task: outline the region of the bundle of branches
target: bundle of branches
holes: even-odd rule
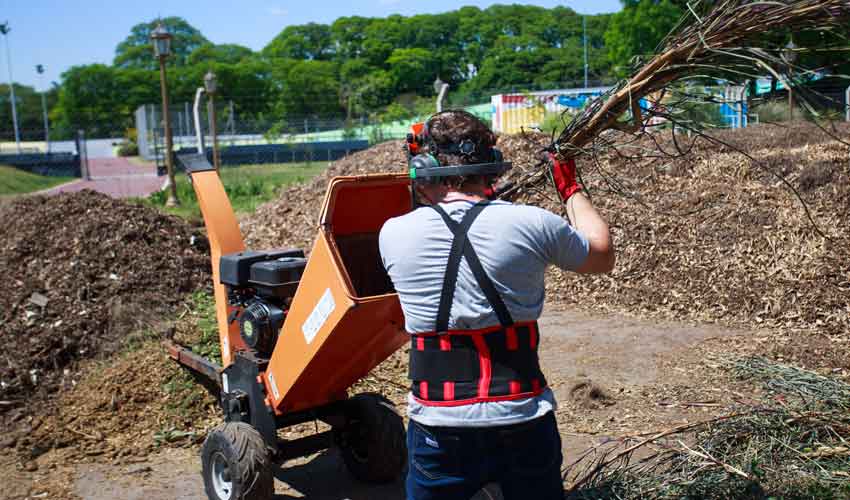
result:
[[[732,362],[731,370],[740,377],[761,381],[767,391],[765,401],[745,406],[733,414],[648,435],[631,437],[603,450],[591,450],[571,466],[573,482],[567,497],[573,499],[628,498],[643,499],[681,498],[719,499],[802,498],[847,498],[850,493],[850,390],[849,384],[789,366],[774,364],[762,358],[750,358]]]
[[[785,0],[779,1],[719,0],[697,2],[688,5],[689,12],[662,44],[656,55],[634,71],[632,76],[589,104],[580,114],[571,120],[561,134],[547,149],[563,159],[598,155],[615,149],[619,155],[639,160],[684,155],[675,137],[677,129],[695,133],[712,140],[701,132],[702,127],[682,111],[699,103],[717,101],[716,97],[691,90],[690,82],[724,81],[728,84],[745,84],[767,74],[795,92],[801,104],[816,112],[809,102],[814,97],[801,76],[810,75],[811,71],[795,65],[796,54],[809,52],[810,48],[800,46],[784,47],[775,35],[805,31],[828,32],[836,42],[827,47],[819,46],[818,51],[847,51],[850,47],[845,37],[850,16],[850,0]],[[660,126],[672,129],[676,150],[672,153],[656,147],[633,154],[638,140],[621,134],[639,136]],[[546,182],[548,170],[542,160],[537,166],[514,174],[513,187],[502,194],[510,199],[527,188],[541,187]],[[847,59],[840,55],[834,58],[836,67]]]

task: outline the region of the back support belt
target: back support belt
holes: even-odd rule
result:
[[[519,399],[539,395],[547,385],[539,366],[537,351],[539,336],[536,322],[515,323],[495,285],[486,272],[467,236],[468,231],[475,219],[487,205],[485,200],[472,206],[458,224],[438,205],[433,205],[454,236],[445,272],[434,333],[413,334],[410,355],[410,377],[413,381],[412,394],[422,404],[433,406],[456,406],[481,402]],[[455,291],[461,258],[465,259],[482,292],[488,300],[501,326],[477,330],[448,330],[451,308]]]
[[[417,334],[412,336],[409,376],[413,380],[412,389],[414,397],[422,404],[433,406],[454,406],[482,402],[518,399],[539,395],[546,386],[546,381],[539,367],[537,352],[539,337],[536,323],[522,323],[506,328],[452,332],[441,334]]]

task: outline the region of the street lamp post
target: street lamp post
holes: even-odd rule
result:
[[[217,89],[217,81],[215,73],[208,71],[204,77],[204,82],[205,90],[209,97],[207,104],[209,124],[213,145],[213,163],[217,173],[220,171],[220,162],[219,147],[217,133],[217,126],[215,102],[215,96]]]
[[[50,154],[51,150],[50,142],[49,129],[49,125],[45,93],[46,95],[46,89],[42,89],[41,97],[43,117],[44,127],[44,134],[45,138],[46,150],[47,154]],[[44,68],[42,64],[36,65],[36,70],[39,75],[40,82],[43,88],[43,78]]]
[[[161,23],[152,31],[150,36],[153,42],[154,53],[159,62],[160,70],[160,77],[162,101],[162,112],[164,124],[165,146],[165,156],[169,187],[169,191],[166,206],[173,207],[179,205],[179,200],[177,195],[172,153],[173,145],[172,131],[171,131],[165,62],[170,54],[172,36]]]
[[[7,63],[8,67],[12,114],[17,153],[21,154],[20,134],[19,130],[16,106],[16,101],[12,71],[8,38],[8,34],[11,30],[8,21],[0,25],[0,31],[4,36],[6,44]]]
[[[787,84],[789,113],[788,121],[793,121],[794,100],[791,82],[794,72],[793,63],[797,60],[796,46],[792,39],[785,47],[783,51],[783,58],[789,66],[789,76]]]

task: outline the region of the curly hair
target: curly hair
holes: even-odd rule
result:
[[[459,165],[494,162],[493,150],[497,137],[484,122],[471,113],[461,110],[449,110],[435,114],[428,119],[426,126],[428,133],[428,139],[425,147],[426,152],[436,157],[441,165]],[[476,149],[474,153],[466,155],[442,151],[442,148],[452,144],[458,144],[463,140],[470,141],[476,145]]]

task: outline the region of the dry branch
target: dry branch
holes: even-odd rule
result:
[[[850,3],[846,0],[800,0],[786,2],[753,2],[746,0],[726,0],[718,2],[702,19],[693,13],[695,20],[667,38],[662,50],[629,79],[621,83],[570,123],[557,140],[556,149],[563,158],[575,157],[589,143],[608,129],[621,129],[619,119],[627,110],[632,110],[632,127],[639,128],[645,126],[638,104],[640,99],[664,89],[672,83],[699,74],[726,74],[749,67],[754,71],[771,73],[793,88],[797,85],[794,79],[786,76],[792,73],[791,64],[781,57],[756,47],[747,47],[747,43],[767,33],[781,29],[793,31],[839,25],[850,20]]]

